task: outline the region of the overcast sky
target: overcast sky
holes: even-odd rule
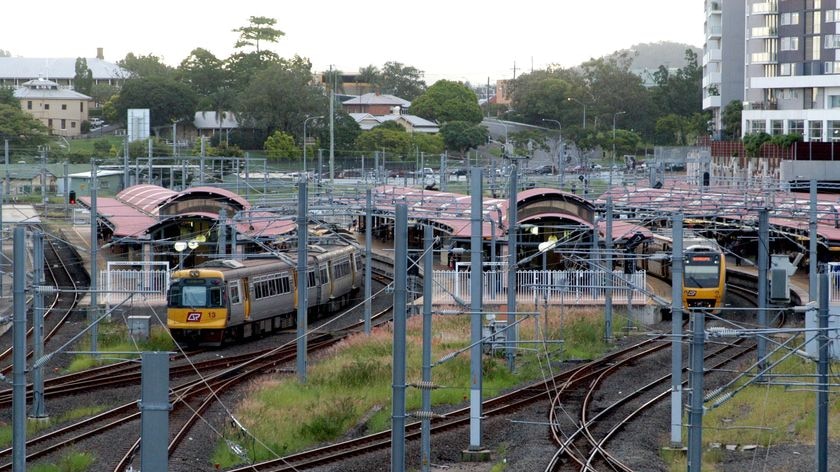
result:
[[[297,54],[310,59],[316,72],[332,66],[350,74],[367,65],[381,66],[391,60],[421,69],[428,85],[440,79],[463,80],[481,84],[512,77],[515,63],[517,74],[552,64],[568,67],[640,43],[670,41],[703,47],[703,0],[525,0],[503,1],[427,0],[419,2],[368,0],[363,2],[260,0],[225,1],[213,0],[185,0],[128,2],[44,0],[38,2],[4,1],[0,48],[20,57],[95,57],[97,47],[104,48],[105,59],[116,63],[128,53],[159,56],[166,63],[176,67],[194,48],[205,48],[222,60],[232,54],[238,35],[231,30],[247,25],[250,16],[263,16],[277,19],[275,27],[286,34],[277,43],[266,46],[284,58]]]

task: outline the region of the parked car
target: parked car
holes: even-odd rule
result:
[[[534,169],[533,172],[535,174],[547,175],[551,175],[555,173],[555,167],[551,165],[544,165]]]
[[[456,168],[450,172],[451,175],[458,176],[464,176],[468,175],[469,171],[468,169],[464,168]]]

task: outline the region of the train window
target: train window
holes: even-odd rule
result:
[[[255,299],[260,299],[291,292],[291,283],[288,274],[284,273],[285,274],[272,274],[254,278],[254,295]]]
[[[209,307],[223,307],[223,291],[221,287],[214,287],[209,289]]]
[[[205,307],[207,304],[206,287],[202,286],[184,286],[182,289],[181,306],[196,307]]]
[[[229,282],[228,288],[229,286],[229,295],[231,304],[237,304],[241,303],[240,292],[240,288],[239,281]]]
[[[328,277],[328,272],[326,267],[322,266],[320,269],[320,275],[321,283],[322,285],[327,284],[329,280]]]
[[[315,287],[317,284],[314,270],[310,270],[309,272],[308,270],[308,287]]]
[[[351,273],[350,263],[349,258],[341,261],[334,264],[333,267],[333,275],[334,279],[338,279],[343,277]]]

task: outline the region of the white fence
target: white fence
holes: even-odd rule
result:
[[[133,298],[134,304],[142,300],[151,304],[160,304],[166,302],[166,293],[169,283],[169,266],[167,262],[131,262],[109,261],[106,270],[100,272],[99,285],[101,290],[108,292],[99,298],[100,302],[109,305],[115,305],[122,302],[133,293],[138,291]]]
[[[647,300],[646,272],[641,270],[629,275],[619,271],[613,271],[612,283],[609,282],[609,273],[602,271],[518,271],[516,285],[517,299],[520,303],[532,301],[555,303],[587,305],[604,304],[606,288],[612,287],[612,297],[615,303],[626,303],[629,295],[631,304],[644,304]],[[433,304],[455,304],[455,297],[467,304],[470,300],[470,272],[460,271],[435,271],[433,282]],[[504,304],[507,300],[508,276],[506,271],[484,271],[483,276],[483,302]]]

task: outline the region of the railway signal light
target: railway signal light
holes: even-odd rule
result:
[[[76,203],[76,192],[72,190],[68,192],[68,204],[75,205]]]

